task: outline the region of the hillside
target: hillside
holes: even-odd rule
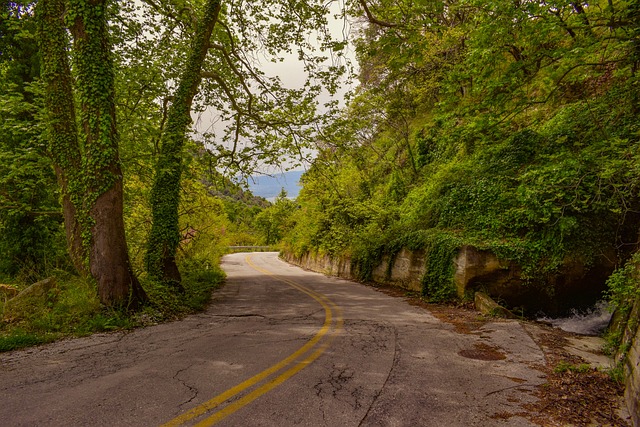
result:
[[[448,11],[429,4],[412,5],[403,10],[379,4],[369,22],[361,28],[356,45],[360,68],[360,85],[341,117],[325,130],[320,153],[304,179],[294,226],[286,239],[289,251],[297,255],[310,252],[348,259],[357,277],[369,281],[373,270],[383,259],[392,261],[402,248],[427,255],[422,294],[432,302],[465,297],[453,284],[453,259],[463,247],[498,256],[503,270],[509,270],[508,291],[500,287],[494,295],[510,307],[533,314],[540,308],[557,311],[571,309],[567,305],[589,305],[604,294],[606,278],[636,250],[640,207],[637,173],[640,169],[639,68],[637,9],[619,4],[613,9],[562,4],[500,2],[485,6],[473,3],[452,5]],[[470,290],[485,289],[495,284],[496,275],[477,279]]]
[[[262,197],[273,202],[283,189],[286,191],[288,197],[292,199],[297,198],[300,191],[299,182],[304,171],[289,171],[272,175],[253,175],[248,180],[249,189],[254,195]]]

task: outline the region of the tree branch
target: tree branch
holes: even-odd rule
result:
[[[374,17],[368,6],[366,2],[366,0],[359,0],[359,2],[363,8],[369,22],[376,25],[388,28],[394,28],[398,27],[398,25],[393,23],[391,23],[377,19],[378,18]]]

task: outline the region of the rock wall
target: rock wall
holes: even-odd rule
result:
[[[387,255],[383,256],[381,262],[373,268],[372,277],[373,281],[383,284],[388,284],[415,291],[421,291],[422,287],[421,281],[425,271],[425,253],[420,251],[413,252],[403,248],[393,259]],[[332,257],[315,253],[308,253],[300,257],[285,253],[282,257],[290,262],[306,269],[334,276],[350,279],[356,279],[351,270],[351,258],[344,258]]]
[[[308,270],[314,271],[329,275],[350,279],[352,278],[351,271],[351,260],[348,258],[334,258],[327,255],[322,255],[309,252],[300,257],[296,257],[291,254],[285,253],[281,255],[285,260]]]
[[[388,284],[415,291],[422,291],[422,278],[425,273],[425,264],[426,266],[425,253],[422,251],[413,251],[403,248],[393,259],[387,255],[383,256],[382,260],[373,270],[372,277],[375,282]]]
[[[625,327],[622,342],[628,343],[629,349],[624,360],[625,376],[625,399],[628,411],[631,415],[633,426],[640,427],[640,298],[637,298]]]
[[[513,262],[500,259],[491,252],[466,245],[461,247],[453,261],[455,270],[453,278],[458,297],[462,299],[473,299],[475,292],[480,291],[485,293],[501,303],[521,313],[534,314],[542,311],[549,315],[560,315],[572,308],[586,308],[592,306],[601,296],[606,287],[605,283],[615,266],[604,257],[602,261],[597,261],[590,267],[576,260],[566,262],[557,274],[550,275],[543,281],[525,281],[522,277],[522,268]],[[372,268],[371,275],[372,280],[378,283],[388,284],[414,291],[422,292],[422,280],[426,272],[427,254],[423,251],[411,251],[404,248],[394,256],[383,255],[379,263]],[[308,253],[298,258],[288,255],[284,255],[287,260],[308,269],[332,275],[351,279],[355,278],[357,272],[351,270],[351,259]]]

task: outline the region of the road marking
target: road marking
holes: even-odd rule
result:
[[[297,283],[279,276],[253,264],[250,254],[244,259],[250,267],[264,274],[283,282],[316,300],[325,309],[325,320],[319,331],[302,347],[284,359],[254,376],[186,412],[163,425],[163,427],[179,426],[216,408],[231,398],[239,394],[292,364],[294,365],[279,375],[240,398],[224,407],[197,424],[197,426],[210,426],[220,421],[281,384],[309,365],[324,353],[336,335],[343,328],[343,319],[341,309],[326,296]],[[330,331],[328,338],[311,354],[294,364],[297,359],[310,352]]]

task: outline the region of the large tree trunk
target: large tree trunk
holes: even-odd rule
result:
[[[123,191],[122,180],[117,180],[114,185],[98,197],[90,211],[90,215],[95,224],[91,230],[92,239],[90,249],[90,267],[91,273],[98,283],[98,293],[101,301],[106,304],[127,305],[133,309],[140,303],[146,300],[146,295],[130,266],[130,261],[124,232],[123,209]]]
[[[96,281],[101,302],[106,305],[134,308],[146,299],[146,294],[131,270],[125,236],[123,216],[123,194],[122,175],[118,155],[118,136],[115,118],[114,91],[114,72],[107,32],[106,0],[69,0],[69,12],[74,18],[71,29],[74,40],[74,69],[77,79],[78,94],[81,101],[82,149],[78,141],[75,114],[67,54],[67,43],[63,21],[65,0],[39,0],[38,7],[40,14],[40,33],[46,86],[46,102],[50,117],[50,133],[51,149],[56,171],[63,191],[63,208],[71,255],[79,271],[90,273]]]
[[[77,215],[77,206],[81,205],[81,194],[78,187],[70,189],[70,182],[78,182],[81,169],[81,157],[79,147],[73,99],[72,82],[67,54],[68,40],[63,22],[64,10],[64,0],[42,0],[37,4],[39,49],[42,56],[42,77],[46,86],[45,95],[45,106],[47,112],[49,151],[53,159],[56,176],[61,189],[61,198],[68,249],[73,264],[77,271],[84,276],[88,273],[85,264],[86,253],[83,249],[80,226]]]
[[[84,207],[91,238],[89,242],[89,268],[98,285],[98,293],[102,302],[107,305],[135,307],[147,297],[131,269],[125,235],[123,216],[123,193],[122,174],[119,161],[115,108],[114,69],[107,29],[107,0],[69,0],[71,14],[75,17],[71,29],[74,40],[74,62],[81,102],[81,120],[84,136],[84,168],[85,192]]]
[[[162,135],[159,155],[155,170],[155,175],[151,195],[152,217],[152,227],[147,245],[146,264],[149,275],[168,284],[180,288],[181,277],[175,261],[175,256],[180,240],[178,217],[178,211],[180,196],[180,184],[182,173],[182,153],[185,139],[191,123],[191,105],[201,80],[201,70],[208,51],[211,35],[218,18],[221,5],[221,0],[206,0],[202,16],[198,23],[196,31],[186,63],[168,113],[167,124]]]

